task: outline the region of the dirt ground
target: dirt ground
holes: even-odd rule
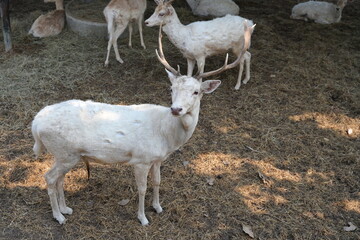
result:
[[[146,198],[146,214],[150,222],[150,226],[142,227],[136,217],[138,197],[132,167],[124,165],[107,166],[91,163],[91,177],[88,182],[84,164],[80,164],[66,175],[65,192],[67,203],[74,211],[63,226],[53,219],[43,176],[52,164],[52,156],[46,153],[36,160],[32,151],[33,141],[30,130],[32,119],[44,106],[70,99],[85,99],[114,104],[131,104],[150,103],[170,106],[169,82],[163,67],[156,58],[158,27],[144,29],[146,51],[141,48],[138,33],[133,38],[133,49],[127,48],[127,39],[119,39],[120,55],[126,63],[118,64],[112,51],[109,68],[104,68],[107,40],[81,37],[66,28],[59,36],[43,39],[36,39],[26,34],[32,23],[41,14],[53,9],[55,4],[34,0],[15,0],[11,12],[13,49],[12,53],[4,53],[4,44],[0,44],[0,239],[252,239],[243,230],[243,226],[249,226],[258,240],[325,239],[355,240],[360,238],[360,1],[354,1],[344,8],[342,22],[331,25],[320,25],[310,22],[296,21],[289,18],[292,6],[299,1],[237,0],[241,16],[252,20],[257,24],[252,40],[251,80],[238,91],[234,90],[238,69],[231,69],[214,78],[222,80],[222,84],[213,94],[204,96],[198,125],[193,138],[163,164],[160,197],[164,212],[156,215],[151,206],[152,187],[149,186]],[[172,66],[180,65],[182,72],[186,73],[186,60],[164,35],[164,52]],[[194,17],[184,1],[176,0],[174,5],[183,24],[205,18]],[[225,56],[217,56],[207,59],[206,71],[221,67]],[[151,15],[156,3],[149,1],[145,19]],[[359,228],[353,231],[346,231],[349,221]],[[122,200],[131,200],[122,206]]]

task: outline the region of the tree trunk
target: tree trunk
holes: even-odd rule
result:
[[[12,49],[11,36],[10,18],[9,13],[9,6],[10,0],[0,0],[0,13],[2,20],[3,32],[5,47],[5,51],[7,52],[11,50]]]

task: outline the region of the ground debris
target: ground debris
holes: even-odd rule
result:
[[[343,227],[344,231],[351,232],[351,231],[355,231],[357,228],[352,222],[348,222],[348,225],[350,226],[347,226]]]
[[[250,226],[243,224],[242,223],[242,228],[244,232],[252,238],[254,238],[254,234],[252,230],[251,226]]]

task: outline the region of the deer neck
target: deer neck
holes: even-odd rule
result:
[[[200,99],[189,112],[184,115],[180,117],[176,117],[172,115],[170,111],[166,114],[168,115],[162,119],[162,125],[161,123],[162,132],[166,139],[166,141],[171,151],[175,151],[188,141],[191,137],[197,125],[199,116],[200,106]]]
[[[163,27],[163,31],[165,32],[169,39],[173,44],[179,48],[180,46],[181,48],[181,43],[184,42],[184,39],[188,39],[189,36],[187,27],[181,23],[175,11],[176,10],[173,10],[173,14],[169,17],[166,23]]]

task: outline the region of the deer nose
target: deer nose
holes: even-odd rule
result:
[[[180,112],[184,109],[180,108],[175,108],[171,107],[171,113],[175,116],[181,115],[180,114]]]

